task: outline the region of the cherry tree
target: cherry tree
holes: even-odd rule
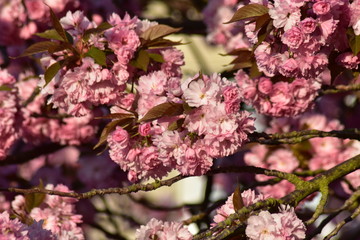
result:
[[[1,174],[0,239],[90,239],[89,227],[99,230],[109,239],[125,239],[124,230],[110,231],[95,218],[100,213],[106,215],[117,229],[114,217],[120,217],[123,225],[132,230],[136,239],[315,239],[328,223],[334,227],[324,238],[329,240],[337,234],[344,238],[354,239],[360,234],[358,229],[345,228],[348,222],[358,222],[360,189],[359,70],[360,58],[360,0],[255,0],[245,1],[229,0],[187,1],[184,5],[166,0],[170,11],[180,14],[180,20],[142,18],[143,3],[139,1],[116,1],[42,0],[0,1],[1,50],[0,87],[0,168]],[[225,72],[185,74],[181,68],[185,65],[184,54],[177,46],[192,43],[170,40],[168,35],[180,34],[204,34],[209,44],[221,45],[233,59]],[[142,193],[166,187],[192,176],[204,176],[206,183],[203,201],[195,204],[160,204],[149,200]],[[126,202],[118,214],[109,207],[108,193]],[[215,188],[221,189],[224,198],[213,199]],[[189,18],[190,11],[198,11],[199,20]],[[99,199],[104,207],[100,210],[91,199]],[[198,230],[192,231],[187,225],[196,225]],[[309,208],[309,202],[317,205]],[[175,171],[178,175],[169,177]]]

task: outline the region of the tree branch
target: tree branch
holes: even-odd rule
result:
[[[344,130],[336,130],[327,132],[318,130],[311,130],[295,131],[287,133],[278,134],[256,133],[249,134],[249,138],[250,142],[254,142],[262,144],[274,145],[285,144],[294,144],[298,143],[314,138],[318,137],[322,138],[327,137],[336,137],[342,139],[349,139],[360,140],[360,129],[346,129]]]

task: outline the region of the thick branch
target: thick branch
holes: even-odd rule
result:
[[[9,156],[0,162],[0,166],[3,166],[12,165],[25,163],[29,161],[42,155],[50,154],[55,152],[65,147],[61,145],[53,143],[54,144],[49,144],[36,147],[28,151],[17,153],[19,154],[14,154]]]

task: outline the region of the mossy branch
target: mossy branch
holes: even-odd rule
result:
[[[286,204],[296,206],[304,199],[311,194],[320,190],[324,191],[322,204],[325,205],[327,197],[327,192],[325,186],[328,187],[329,184],[336,180],[341,178],[354,171],[360,168],[360,154],[322,173],[318,176],[309,181],[306,185],[301,186],[291,193],[280,199],[274,199],[272,198],[261,201],[247,207],[242,208],[238,212],[231,214],[228,218],[211,229],[208,230],[195,236],[193,240],[206,239],[223,239],[236,231],[242,224],[233,224],[236,220],[243,219],[248,216],[250,212],[262,209],[265,210],[271,207],[281,204]],[[321,206],[320,205],[318,212],[322,212]],[[315,214],[315,218],[318,213]]]

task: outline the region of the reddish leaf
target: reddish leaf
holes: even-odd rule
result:
[[[173,41],[166,39],[157,39],[149,42],[145,42],[143,46],[149,48],[153,48],[151,49],[158,48],[169,47],[173,46],[182,45],[188,44],[186,43],[181,43],[181,41]]]
[[[149,110],[143,118],[137,121],[140,122],[150,121],[166,116],[176,116],[182,114],[184,111],[183,104],[181,103],[166,102],[156,106]]]
[[[105,116],[99,117],[94,118],[97,119],[115,119],[119,120],[120,119],[130,118],[134,118],[136,117],[132,114],[122,113],[112,113],[114,114],[109,114]]]
[[[242,62],[234,64],[234,65],[231,70],[233,71],[236,70],[245,68],[249,68],[253,66],[253,63],[250,61],[245,61],[247,62]]]
[[[238,9],[230,21],[225,23],[230,23],[235,22],[241,20],[246,20],[250,18],[259,17],[267,13],[268,13],[268,8],[263,5],[259,4],[248,4],[250,5],[245,5],[245,6]]]
[[[84,32],[83,38],[84,40],[88,40],[89,39],[91,34],[99,34],[107,30],[108,29],[112,28],[113,26],[107,22],[105,22],[101,23],[98,27],[94,28],[88,29]]]
[[[233,197],[233,204],[235,212],[236,212],[242,208],[244,207],[243,199],[242,198],[240,188],[241,187],[237,186],[234,192]]]
[[[35,43],[27,48],[19,57],[29,56],[34,54],[48,51],[48,50],[56,47],[60,44],[52,41],[41,41],[43,42],[39,42]]]
[[[101,135],[98,142],[93,148],[94,149],[96,149],[107,141],[107,138],[110,133],[115,130],[116,126],[124,126],[132,122],[133,117],[134,118],[132,114],[131,116],[127,117],[123,117],[122,119],[118,119],[110,122],[106,125],[102,131]]]
[[[256,26],[254,31],[256,32],[258,30],[268,23],[271,19],[268,13],[265,14],[261,16],[256,19]]]
[[[160,24],[149,28],[143,33],[142,33],[140,37],[148,41],[151,41],[160,38],[164,37],[173,33],[179,32],[182,28],[173,28],[169,26]]]
[[[69,42],[67,35],[61,24],[59,20],[53,11],[51,7],[49,7],[50,11],[50,15],[52,23],[52,24],[54,28],[62,39],[66,42]]]

